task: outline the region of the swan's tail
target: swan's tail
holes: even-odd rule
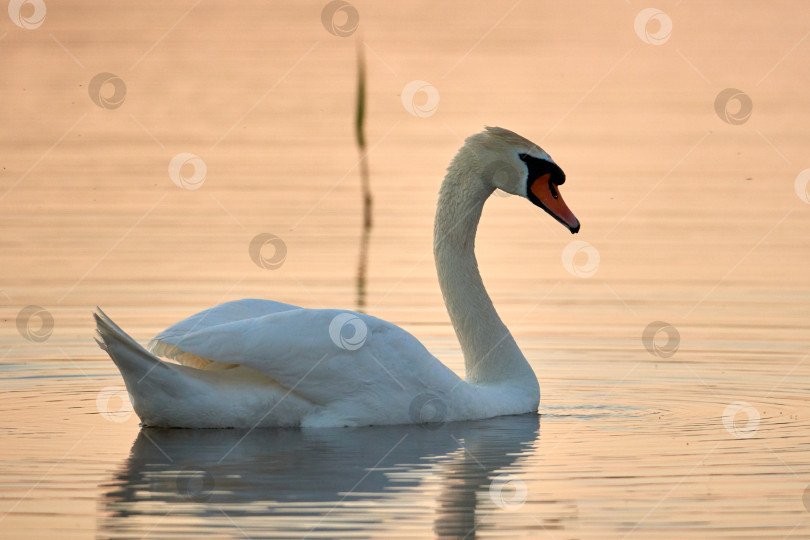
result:
[[[149,352],[112,321],[101,309],[94,313],[98,335],[96,341],[102,349],[108,353],[120,371],[132,400],[135,411],[145,423],[145,416],[152,416],[143,407],[149,408],[148,404],[156,400],[159,396],[172,391],[172,387],[176,388],[181,379],[174,366],[163,361]]]
[[[98,309],[94,314],[98,333],[96,340],[100,347],[108,353],[118,368],[124,380],[135,411],[145,426],[204,428],[209,427],[237,427],[254,428],[260,425],[297,425],[303,412],[310,408],[311,404],[295,397],[274,380],[259,372],[239,366],[199,369],[164,361],[148,351],[113,322],[102,310]],[[270,410],[278,414],[270,416]]]
[[[98,334],[96,341],[103,350],[107,351],[110,356],[123,375],[128,387],[131,380],[139,381],[154,370],[166,370],[170,369],[169,365],[150,353],[110,319],[101,309],[97,308],[94,317],[96,321]]]

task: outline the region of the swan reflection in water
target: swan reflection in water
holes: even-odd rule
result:
[[[501,475],[517,472],[539,436],[539,415],[533,414],[466,422],[360,428],[313,429],[203,430],[143,428],[134,442],[131,454],[104,496],[100,532],[105,536],[147,535],[187,537],[223,534],[226,530],[237,536],[296,536],[333,534],[338,537],[363,530],[365,535],[400,529],[412,530],[420,522],[432,520],[436,536],[473,538],[482,527],[481,516],[503,511],[490,484]],[[515,489],[501,494],[508,505]],[[427,490],[423,484],[431,482],[438,485]]]

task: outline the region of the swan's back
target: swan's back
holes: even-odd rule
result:
[[[446,410],[442,420],[451,418],[454,409],[465,419],[484,415],[463,405],[452,409],[452,404],[460,398],[483,407],[484,402],[468,398],[469,386],[427,351],[417,339],[396,325],[369,315],[335,309],[310,309],[259,300],[240,300],[206,310],[170,327],[151,341],[149,353],[101,313],[97,319],[103,346],[112,356],[124,376],[136,411],[145,424],[179,427],[242,427],[295,425],[314,426],[345,426],[414,423],[413,400],[438,399]],[[155,354],[177,361],[180,365],[160,360]]]

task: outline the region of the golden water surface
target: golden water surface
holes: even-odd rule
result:
[[[13,1],[0,17],[0,431],[0,537],[224,538],[513,537],[538,538],[810,538],[810,190],[810,10],[805,2],[541,2],[530,0],[479,2],[97,2]],[[541,144],[567,172],[563,195],[583,226],[576,237],[526,201],[500,193],[485,208],[476,246],[481,272],[495,304],[541,380],[540,415],[455,424],[335,430],[140,430],[115,366],[93,341],[92,309],[98,304],[142,343],[173,322],[217,303],[250,296],[309,306],[360,309],[403,326],[459,374],[464,364],[441,298],[432,261],[432,216],[444,168],[465,137],[489,125],[505,126]],[[359,158],[353,132],[358,47],[367,63],[366,135],[374,214],[364,258]],[[251,241],[260,234],[275,235],[279,242],[250,257]]]

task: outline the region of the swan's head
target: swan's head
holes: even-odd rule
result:
[[[580,223],[565,203],[559,191],[559,186],[565,182],[565,174],[547,153],[537,145],[509,130],[497,127],[487,127],[485,131],[468,138],[465,145],[475,153],[482,180],[497,188],[514,195],[522,196],[541,208],[574,233],[579,231]]]

